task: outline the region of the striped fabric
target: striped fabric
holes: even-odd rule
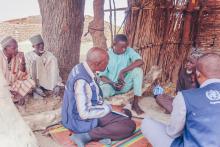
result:
[[[28,80],[18,80],[14,82],[10,89],[12,91],[18,92],[21,96],[25,96],[26,95],[30,92],[31,92],[32,89],[35,85],[34,81],[30,79],[26,79]]]
[[[7,59],[2,51],[0,51],[0,68],[2,68],[3,73],[10,87],[10,90],[18,93],[22,96],[24,96],[30,92],[35,86],[35,82],[29,78],[28,74],[25,72],[20,71],[19,67],[21,62],[20,58],[16,56],[11,59],[10,63],[8,63]]]
[[[114,141],[111,145],[111,146],[112,147],[127,147],[131,146],[136,147],[136,146],[141,147],[139,146],[148,147],[148,146],[151,147],[150,143],[148,143],[141,132],[140,128],[137,128],[135,132],[134,131],[134,135],[124,140],[118,141]],[[107,145],[106,145],[104,146],[109,147],[111,147]]]
[[[91,142],[87,145],[85,146],[90,147],[152,147],[152,146],[143,135],[141,132],[140,127],[141,120],[135,120],[137,127],[137,128],[133,135],[130,137],[126,139],[117,141],[113,141],[111,145],[105,145],[98,142]],[[52,139],[56,141],[58,143],[63,147],[76,147],[76,145],[71,141],[69,137],[72,133],[73,132],[71,132],[62,126],[60,124],[49,129],[49,134],[51,135]]]

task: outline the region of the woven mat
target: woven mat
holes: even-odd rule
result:
[[[126,139],[120,141],[116,141],[112,142],[112,147],[152,147],[150,143],[144,137],[141,132],[140,128],[141,120],[139,119],[135,119],[136,125],[137,125],[137,129],[136,130],[132,136]],[[49,134],[51,135],[52,139],[56,141],[59,144],[64,147],[76,147],[76,146],[69,138],[69,137],[72,132],[71,132],[65,128],[61,125],[57,125],[49,129]],[[110,145],[105,145],[98,142],[92,142],[88,144],[87,147],[107,147]]]

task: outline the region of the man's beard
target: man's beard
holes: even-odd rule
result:
[[[44,50],[39,50],[39,53],[42,54],[46,51]]]
[[[192,74],[194,72],[191,70],[186,69],[186,73],[188,74]]]

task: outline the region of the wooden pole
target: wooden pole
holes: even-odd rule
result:
[[[117,20],[116,15],[116,11],[114,11],[114,37],[116,34],[116,26],[117,28],[116,23],[116,18]],[[115,10],[116,8],[115,0],[113,0],[113,5]]]
[[[94,15],[94,19],[90,22],[88,28],[89,26],[88,30],[89,28],[89,33],[91,34],[93,42],[93,46],[98,47],[105,49],[107,49],[106,36],[105,38],[104,29],[104,4],[105,0],[94,0],[93,3]]]
[[[113,44],[113,33],[112,20],[112,12],[113,11],[110,11],[109,19],[110,23],[110,27],[111,37],[111,47]],[[111,0],[109,0],[109,4],[110,10],[113,10],[112,9],[112,7]]]
[[[191,40],[190,36],[192,24],[192,12],[193,12],[196,5],[196,0],[190,0],[185,11],[184,23],[183,25],[182,38],[179,51],[181,52],[179,54],[183,57],[182,60],[178,60],[178,57],[176,57],[175,61],[178,66],[180,67],[182,67],[180,66],[184,64],[184,58],[185,60],[191,48],[191,43],[190,39]],[[179,68],[175,68],[177,69],[173,72],[173,75],[177,75],[179,71],[180,70],[176,70]],[[177,80],[177,76],[171,76],[174,78],[171,80],[175,81]]]
[[[104,12],[117,11],[124,11],[128,8],[126,6],[125,8],[121,8],[109,9],[105,9]]]

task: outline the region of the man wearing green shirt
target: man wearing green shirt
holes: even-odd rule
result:
[[[145,113],[141,109],[138,104],[139,99],[142,95],[143,73],[143,71],[141,67],[143,64],[141,57],[133,48],[129,48],[128,45],[128,41],[126,36],[122,34],[115,35],[113,47],[108,50],[109,58],[109,62],[107,67],[104,72],[99,73],[101,79],[100,86],[103,92],[103,97],[106,98],[119,94],[122,94],[127,92],[132,89],[134,90],[134,99],[132,103],[132,110],[136,111],[137,114],[140,114]]]

